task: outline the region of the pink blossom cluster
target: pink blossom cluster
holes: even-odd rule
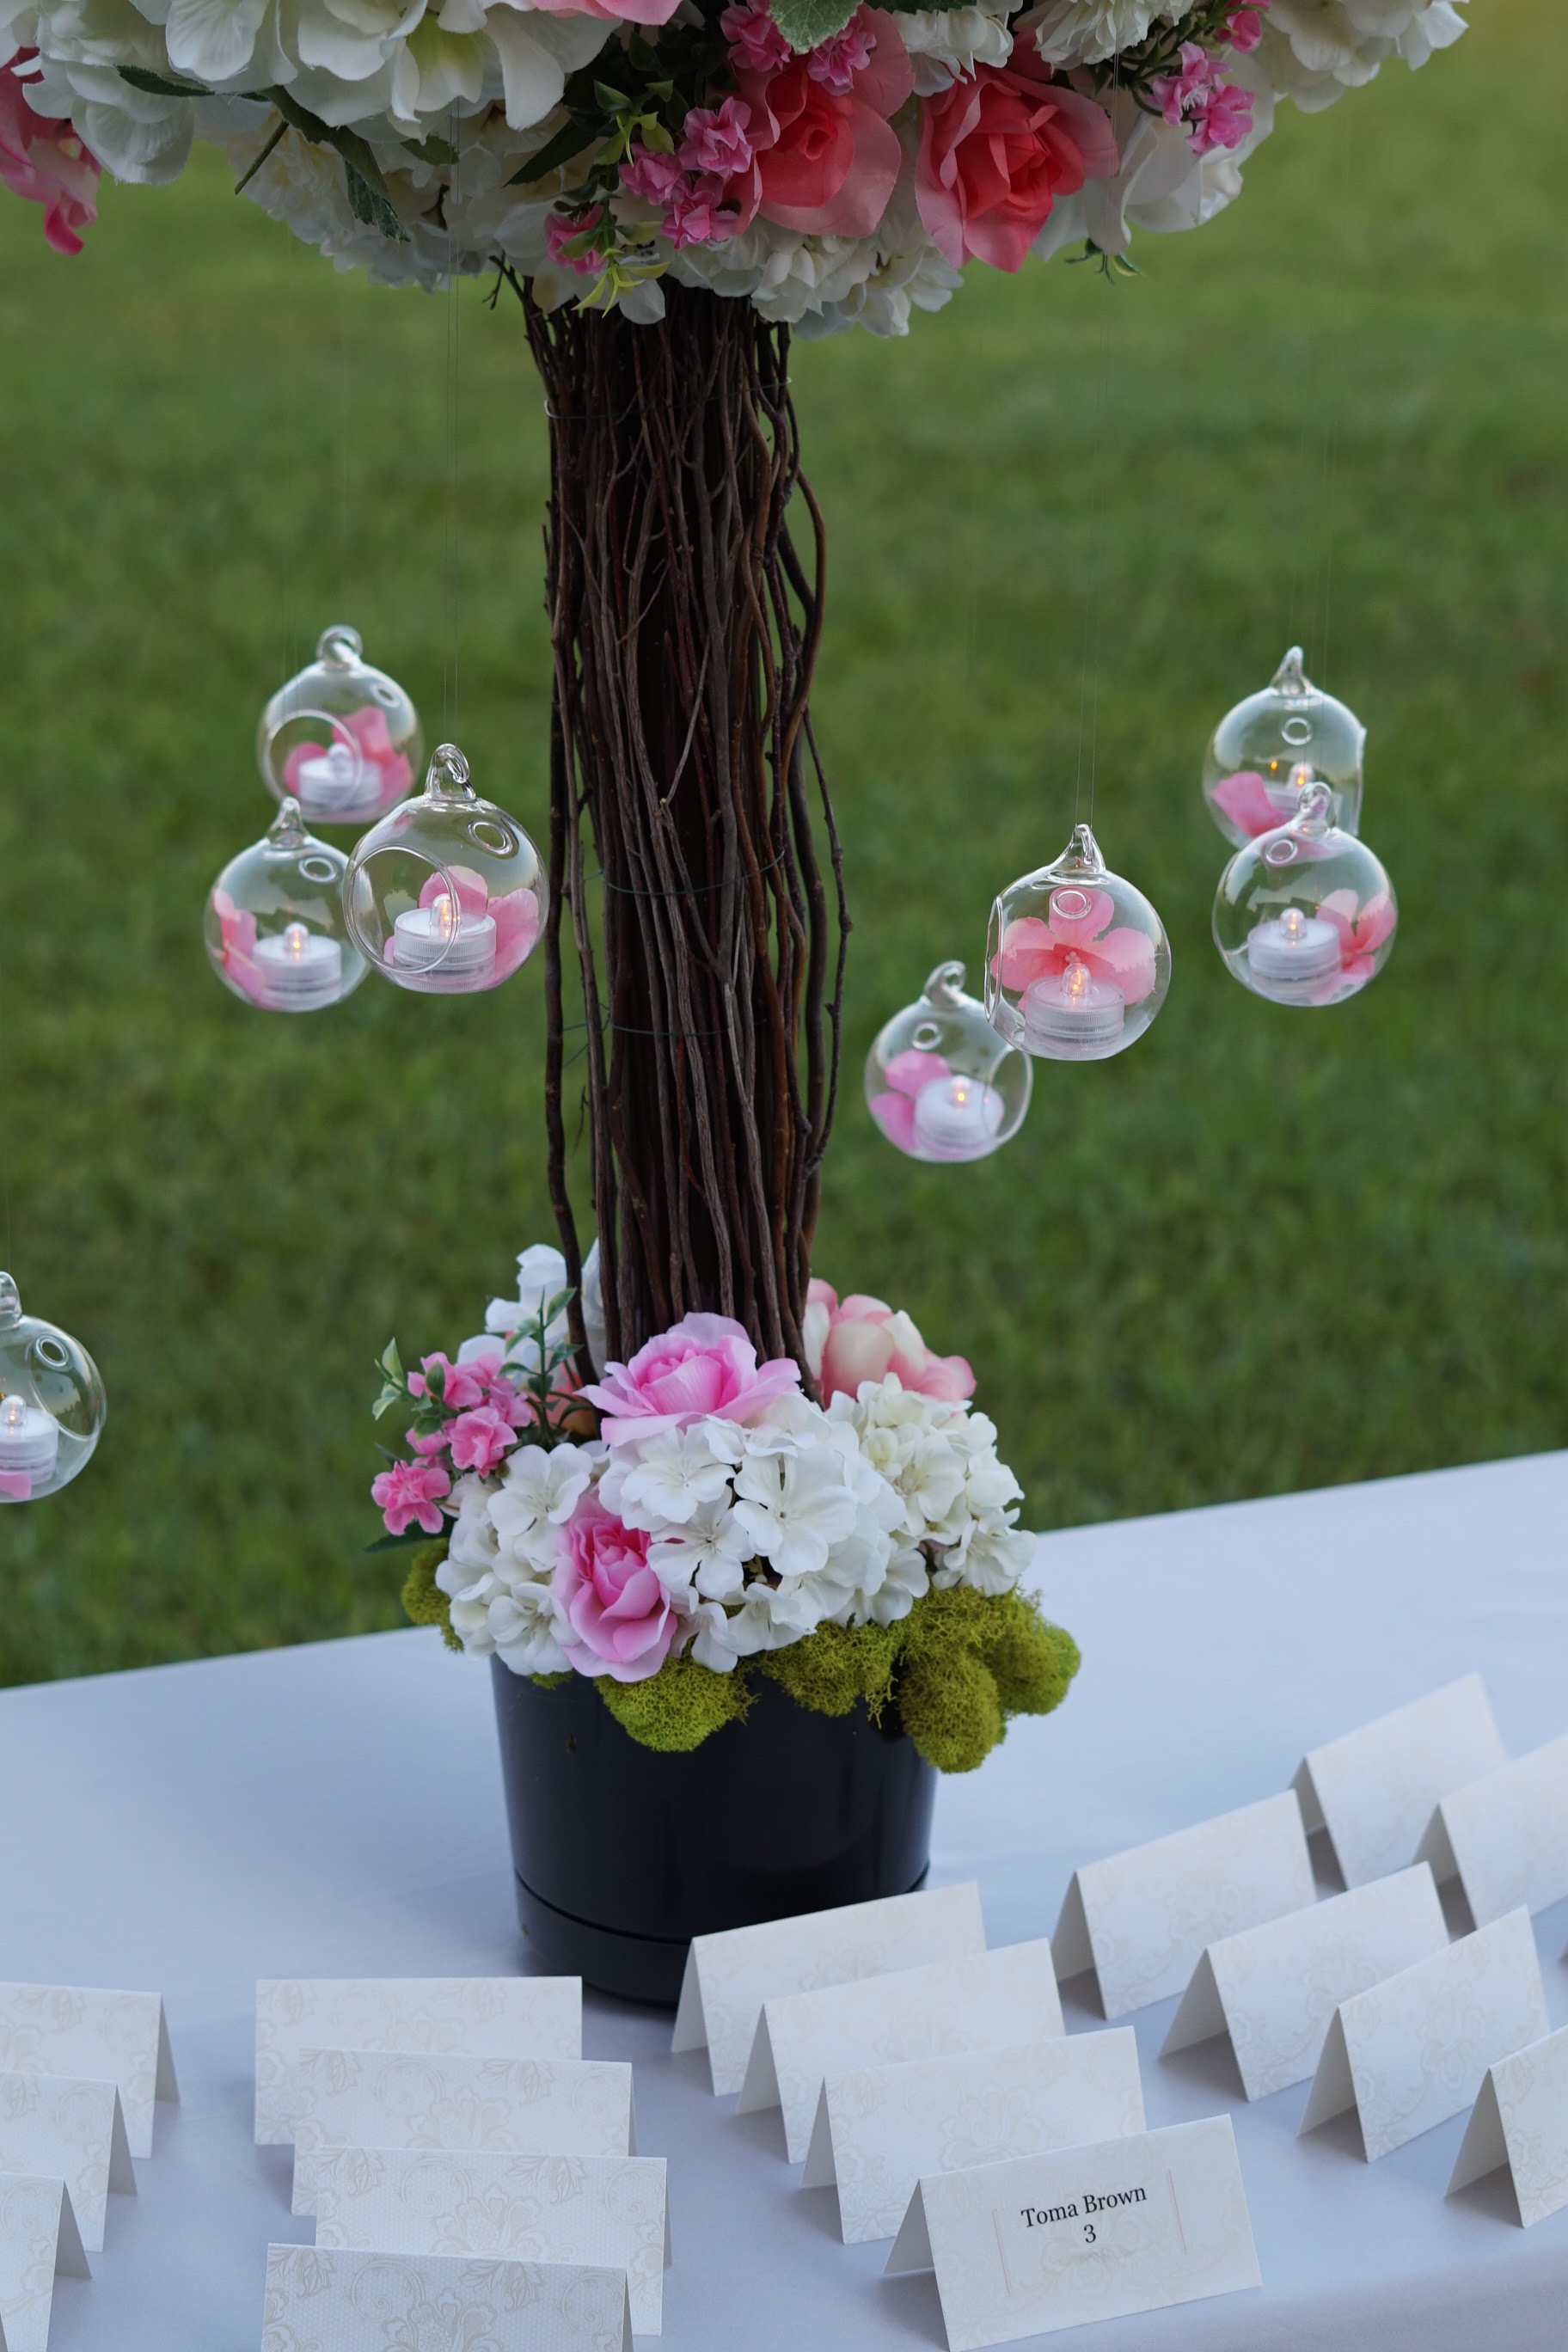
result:
[[[750,135],[751,110],[742,99],[728,98],[717,108],[692,108],[685,118],[680,143],[672,152],[659,152],[636,142],[619,176],[628,194],[661,209],[660,227],[678,250],[690,245],[718,243],[735,233],[740,213],[728,195],[730,180],[751,166],[753,150]]]
[[[37,115],[28,103],[19,71],[31,64],[37,52],[23,47],[5,61],[7,36],[0,26],[0,184],[16,195],[43,205],[46,242],[59,254],[75,255],[83,249],[79,230],[94,223],[100,166],[68,121]]]
[[[1154,78],[1149,88],[1167,123],[1185,130],[1195,155],[1203,156],[1217,149],[1233,149],[1253,131],[1253,95],[1240,85],[1224,80],[1218,62],[1199,43],[1188,41],[1180,47],[1180,71]],[[1244,44],[1253,46],[1260,32],[1259,26]],[[1251,17],[1250,9],[1239,13]]]
[[[416,1521],[428,1535],[439,1534],[444,1522],[439,1504],[451,1492],[451,1470],[486,1476],[497,1469],[535,1416],[533,1404],[502,1370],[503,1347],[499,1341],[455,1362],[441,1351],[423,1358],[420,1370],[407,1374],[408,1393],[436,1412],[435,1427],[409,1427],[405,1441],[415,1460],[396,1463],[372,1481],[372,1496],[383,1512],[388,1533],[401,1537]]]
[[[1268,0],[1244,0],[1244,5],[1234,9],[1225,20],[1224,36],[1229,47],[1238,54],[1247,54],[1258,47],[1263,34],[1263,16],[1268,5]]]

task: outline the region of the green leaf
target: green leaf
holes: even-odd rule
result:
[[[580,116],[574,116],[573,120],[521,166],[506,184],[512,185],[531,184],[554,173],[603,136],[603,126],[595,121],[585,121]]]
[[[436,136],[429,136],[421,141],[405,140],[401,143],[418,160],[433,166],[451,165],[458,161],[458,149],[449,142]]]
[[[774,0],[773,14],[777,26],[796,53],[804,53],[842,29],[855,14],[859,0]]]
[[[367,142],[345,127],[329,125],[298,103],[288,90],[276,86],[258,94],[271,102],[289,123],[312,143],[331,148],[344,160],[347,194],[354,216],[392,241],[412,242],[393,206],[382,172]]]
[[[610,85],[595,80],[594,87],[594,94],[597,102],[605,112],[615,114],[631,103],[629,97]]]
[[[116,69],[121,79],[132,87],[151,94],[172,96],[211,96],[211,91],[202,85],[188,81],[172,79],[143,68],[121,65]]]

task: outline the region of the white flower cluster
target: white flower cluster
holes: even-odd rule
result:
[[[571,164],[544,190],[514,178],[561,125],[564,78],[629,31],[599,0],[580,0],[577,13],[525,0],[0,0],[0,38],[38,47],[28,94],[40,113],[69,118],[95,157],[124,181],[167,182],[183,169],[195,137],[223,145],[237,178],[256,165],[278,125],[271,101],[247,94],[278,88],[326,125],[350,129],[369,146],[407,241],[394,241],[354,215],[341,156],[292,134],[282,139],[247,182],[245,194],[342,268],[362,267],[382,282],[433,287],[504,258],[547,306],[582,295],[585,284],[546,253],[545,218],[582,170]],[[900,15],[917,92],[896,122],[907,167],[875,235],[861,239],[807,234],[756,219],[742,236],[675,252],[657,231],[649,234],[656,264],[679,281],[752,301],[763,315],[812,337],[858,325],[882,336],[907,333],[912,310],[941,309],[961,280],[920,221],[911,179],[920,106],[975,69],[1003,65],[1021,39],[1063,71],[1100,62],[1142,41],[1156,23],[1180,23],[1182,0],[1047,0],[1018,16],[1001,0],[969,5]],[[1254,93],[1253,131],[1237,148],[1198,156],[1185,132],[1119,96],[1109,102],[1121,169],[1057,204],[1032,250],[1042,258],[1089,238],[1107,254],[1124,251],[1133,230],[1170,232],[1204,224],[1239,193],[1242,163],[1270,129],[1277,97],[1315,111],[1396,57],[1415,67],[1463,32],[1462,0],[1270,0],[1257,48],[1225,59],[1226,75]],[[662,316],[665,297],[656,275],[626,288],[620,307],[643,320]],[[192,81],[217,94],[195,100],[128,84],[119,70]]]
[[[760,1652],[787,1646],[827,1622],[848,1626],[900,1620],[928,1590],[966,1584],[992,1595],[1012,1589],[1030,1563],[1034,1540],[1015,1527],[1022,1490],[996,1454],[994,1426],[983,1414],[906,1391],[895,1375],[822,1408],[796,1396],[775,1402],[754,1427],[711,1416],[633,1442],[518,1447],[495,1476],[460,1479],[447,1558],[436,1580],[449,1600],[452,1626],[470,1654],[497,1654],[518,1674],[554,1673],[585,1659],[569,1611],[582,1575],[573,1552],[574,1527],[588,1496],[620,1523],[679,1625],[675,1645],[719,1673]]]

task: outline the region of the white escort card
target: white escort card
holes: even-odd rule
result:
[[[0,2174],[0,2345],[5,2352],[46,2352],[56,2274],[88,2277],[89,2268],[67,2188],[59,2179]]]
[[[65,2075],[78,2080],[113,2081],[119,2087],[131,2153],[136,2158],[152,2156],[154,2102],[177,2102],[178,2093],[162,1999],[153,1993],[8,1983],[0,1984],[0,2071]]]
[[[580,2059],[582,2053],[582,1981],[575,1976],[497,1979],[263,1979],[257,1984],[256,2085],[256,2143],[288,2144],[293,2137],[293,2065],[304,2047],[509,2058]]]
[[[1230,2039],[1247,2100],[1258,2099],[1309,2078],[1316,2068],[1331,2017],[1340,2003],[1448,1945],[1448,1932],[1431,1871],[1424,1863],[1208,1946],[1198,1964],[1162,2047],[1163,2055],[1225,2033]]]
[[[1310,1751],[1297,1772],[1295,1783],[1308,1831],[1326,1830],[1348,1889],[1409,1865],[1436,1802],[1448,1792],[1501,1765],[1505,1753],[1480,1677],[1471,1675]]]
[[[1352,2105],[1357,2112],[1368,2161],[1385,2155],[1471,2105],[1489,2065],[1548,2034],[1550,2023],[1529,1915],[1521,1908],[1341,2004],[1331,2022],[1299,2129],[1303,2134]]]
[[[889,2273],[933,2266],[951,2352],[970,2352],[1025,2336],[1259,2286],[1261,2281],[1230,2118],[1224,2116],[1063,2151],[921,2179],[887,2264]]]
[[[317,2153],[336,2147],[627,2157],[635,2152],[631,2065],[626,2063],[533,2061],[307,2050],[298,2057],[293,2212],[313,2213]]]
[[[1504,2166],[1510,2170],[1522,2225],[1527,2228],[1568,2206],[1568,2027],[1492,2064],[1484,2080],[1456,2160],[1447,2194]]]
[[[984,1950],[985,1939],[977,1886],[968,1883],[696,1937],[691,1943],[685,1966],[671,2047],[676,2053],[707,2046],[715,2095],[740,2091],[764,2000],[836,1985]]]
[[[1520,1905],[1534,1914],[1568,1895],[1568,1734],[1444,1797],[1437,1805],[1419,1850],[1440,1878],[1458,1876],[1477,1926],[1486,1925]]]
[[[626,2276],[617,2269],[439,2256],[410,2257],[395,2253],[272,2244],[268,2249],[260,2352],[389,2352],[389,2347],[463,2347],[477,2352],[633,2352]]]
[[[1063,1980],[1092,1968],[1098,1979],[1105,2016],[1111,2020],[1184,1990],[1206,1944],[1311,1905],[1316,1893],[1300,1810],[1294,1793],[1288,1791],[1079,1869],[1069,1885],[1053,1938],[1057,1976]]]
[[[1144,2131],[1146,2127],[1135,2035],[1127,2027],[972,2053],[858,2069],[825,2078],[801,2184],[808,2189],[837,2184],[844,2243],[863,2242],[896,2234],[921,2178]]]
[[[319,2153],[316,2159],[317,2245],[322,2247],[390,2251],[410,2254],[474,2255],[612,2268],[626,2272],[633,2331],[638,2335],[661,2333],[663,2273],[669,2258],[665,2160],[632,2157],[522,2156],[488,2152],[459,2154],[354,2148]]]
[[[61,2076],[0,2073],[0,2172],[51,2177],[66,2183],[84,2247],[94,2252],[103,2247],[108,2192],[136,2194],[136,2185],[117,2086],[111,2082],[76,2081]]]
[[[1049,1943],[1043,1938],[876,1978],[765,2001],[736,2112],[782,2105],[789,2162],[805,2158],[824,2076],[859,2063],[889,2063],[1060,2036],[1064,2030]]]

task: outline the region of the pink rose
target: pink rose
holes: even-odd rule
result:
[[[921,100],[921,142],[914,182],[921,219],[944,257],[956,268],[973,257],[1016,273],[1051,211],[1056,197],[1079,192],[1087,179],[1114,176],[1120,164],[1109,119],[1100,105],[1051,80],[1052,68],[1022,44],[1004,68],[981,64],[941,95]]]
[[[693,1312],[668,1332],[649,1340],[627,1364],[608,1363],[603,1382],[585,1386],[582,1394],[605,1416],[601,1434],[612,1445],[679,1429],[710,1414],[742,1423],[752,1422],[775,1399],[799,1387],[799,1368],[790,1360],[773,1360],[758,1367],[753,1345],[741,1324],[723,1316]]]
[[[830,88],[812,76],[809,58],[795,58],[771,76],[742,70],[736,77],[750,110],[749,133],[755,150],[750,167],[729,181],[728,198],[740,206],[739,227],[745,228],[756,215],[800,233],[869,236],[882,219],[902,166],[902,148],[888,120],[912,92],[912,69],[895,18],[881,10],[862,6],[839,41],[857,32],[862,38],[837,51],[850,81],[846,89]],[[866,62],[858,69],[847,61],[858,53],[864,40]]]
[[[560,1645],[575,1670],[588,1675],[605,1674],[624,1684],[647,1678],[659,1670],[681,1627],[667,1591],[647,1559],[651,1538],[641,1530],[630,1529],[605,1509],[592,1486],[583,1496],[562,1533],[561,1558],[552,1579],[552,1594],[577,1639]]]
[[[437,1506],[438,1499],[450,1492],[450,1480],[447,1471],[431,1463],[397,1464],[376,1476],[372,1483],[372,1498],[382,1510],[388,1533],[400,1537],[416,1519],[422,1529],[432,1537],[440,1533],[444,1518]]]
[[[816,1278],[809,1285],[804,1334],[807,1360],[825,1403],[837,1392],[855,1396],[863,1381],[879,1381],[895,1373],[905,1389],[945,1402],[959,1403],[973,1394],[975,1381],[971,1367],[963,1357],[938,1358],[926,1345],[910,1318],[872,1297],[853,1294],[840,1302],[833,1287]]]
[[[496,1468],[517,1441],[516,1433],[505,1415],[492,1404],[483,1404],[459,1413],[451,1423],[447,1433],[454,1465],[460,1470],[474,1470],[483,1477]]]
[[[56,252],[73,256],[82,249],[82,238],[75,232],[96,222],[96,192],[100,168],[68,120],[39,116],[28,104],[16,69],[31,63],[37,51],[24,47],[0,67],[0,184],[14,194],[44,206],[46,240]]]

